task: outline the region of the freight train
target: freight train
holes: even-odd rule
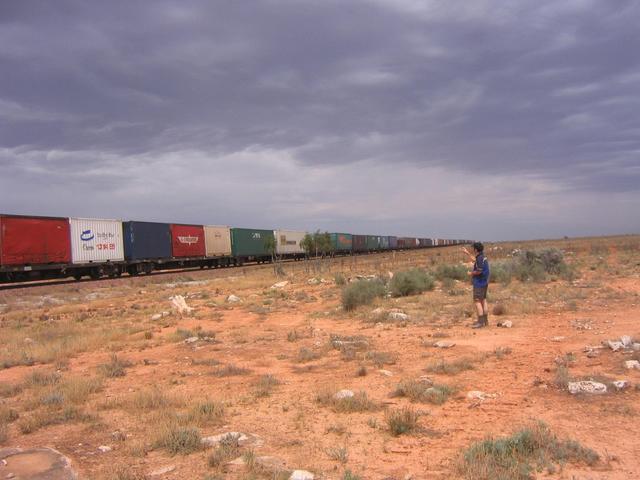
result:
[[[125,273],[133,276],[159,270],[183,268],[206,268],[238,266],[248,262],[263,263],[272,261],[273,245],[277,258],[300,259],[306,256],[301,244],[307,232],[287,230],[270,230],[204,225],[99,219],[8,215],[0,215],[0,283],[48,279],[81,278],[87,276],[93,279],[104,277],[118,277]],[[330,233],[332,255],[346,255],[444,246],[471,242],[463,240]]]

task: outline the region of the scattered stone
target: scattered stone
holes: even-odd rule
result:
[[[616,380],[618,381],[613,381],[612,383],[617,390],[622,390],[628,387],[629,386],[629,382],[625,380]]]
[[[605,343],[611,350],[615,352],[619,350],[624,348],[624,344],[622,342],[618,341],[607,340]]]
[[[76,480],[78,477],[71,467],[69,459],[56,450],[49,448],[37,448],[24,450],[17,448],[7,448],[5,449],[0,449],[0,458],[2,462],[3,469],[10,469],[10,477],[8,473],[4,478],[54,480]]]
[[[316,278],[312,278],[307,281],[307,284],[312,285],[318,285],[320,282],[320,280]]]
[[[455,343],[450,341],[441,340],[434,343],[434,347],[446,349],[455,346]]]
[[[490,394],[485,392],[479,391],[469,391],[466,396],[468,400],[476,400],[483,401],[489,398],[494,398],[497,396],[494,394]]]
[[[640,351],[640,343],[636,343],[638,342],[632,344],[632,349],[635,351]]]
[[[392,372],[388,370],[382,369],[377,371],[379,372],[379,373],[385,376],[389,377],[393,376],[393,372]]]
[[[550,339],[550,340],[554,342],[560,342],[564,341],[566,337],[562,336],[555,336]]]
[[[378,307],[375,309],[371,311],[372,315],[378,316],[384,314],[385,312],[385,311],[382,307]]]
[[[633,343],[632,337],[628,335],[624,335],[620,338],[620,342],[623,344],[624,348],[631,348]]]
[[[127,437],[125,433],[121,431],[117,430],[117,431],[112,432],[111,436],[113,440],[118,441],[125,441]]]
[[[155,470],[148,475],[150,476],[158,476],[166,474],[172,472],[176,469],[176,465],[169,465],[171,466],[164,467],[157,470]]]
[[[170,298],[173,307],[181,314],[185,313],[189,313],[194,309],[186,304],[185,298],[181,295],[177,295]]]
[[[420,383],[424,383],[429,385],[433,385],[434,383],[433,379],[432,379],[428,376],[424,375],[417,378],[419,379],[417,379]]]
[[[589,394],[602,394],[607,393],[607,389],[606,385],[598,382],[592,381],[580,381],[576,382],[568,382],[568,391],[572,394],[578,394],[582,393]]]
[[[199,337],[195,336],[191,337],[189,337],[184,340],[185,345],[186,344],[190,344],[195,343],[199,340]]]
[[[281,289],[285,287],[289,284],[289,281],[285,281],[287,280],[279,282],[278,282],[271,286],[271,289]]]
[[[314,480],[315,477],[313,473],[303,470],[294,470],[289,478],[289,480]]]
[[[112,447],[102,445],[104,446],[99,446],[98,449],[100,452],[105,453],[112,451]]]
[[[402,321],[406,321],[410,317],[406,314],[401,312],[390,312],[387,317],[391,320]]]
[[[628,369],[639,369],[640,371],[640,362],[637,360],[629,360],[625,361],[625,367]]]
[[[151,320],[153,320],[153,321],[161,319],[170,315],[172,313],[165,311],[163,311],[163,312],[152,315]]]
[[[340,400],[348,398],[351,398],[355,395],[353,391],[345,389],[338,391],[334,396],[335,400]]]
[[[497,325],[498,327],[507,328],[512,328],[513,326],[513,322],[509,320],[503,320],[505,321],[498,322]]]
[[[230,303],[236,303],[241,301],[241,299],[237,296],[233,294],[232,294],[227,297],[227,302]]]
[[[201,440],[201,444],[208,447],[214,447],[218,445],[222,440],[229,436],[235,437],[240,446],[251,445],[257,446],[261,446],[263,443],[262,439],[256,435],[251,434],[247,434],[240,432],[227,432],[220,434],[211,436],[203,437]]]

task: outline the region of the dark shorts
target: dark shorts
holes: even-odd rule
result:
[[[473,299],[476,300],[484,300],[486,299],[487,291],[487,287],[475,287],[474,285],[473,290]]]

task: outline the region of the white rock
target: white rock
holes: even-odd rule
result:
[[[607,392],[607,389],[606,385],[598,382],[590,381],[580,381],[576,382],[568,382],[568,389],[571,394],[577,394],[581,393],[592,394],[603,394]]]
[[[289,281],[280,281],[282,282],[278,282],[271,286],[271,289],[281,289],[285,287],[289,284]]]
[[[619,380],[612,382],[612,383],[617,390],[622,390],[628,387],[629,386],[629,382],[625,380]]]
[[[353,391],[345,389],[338,391],[334,396],[335,400],[339,400],[347,398],[351,398],[355,395]]]
[[[385,311],[382,307],[378,307],[375,309],[371,311],[372,315],[377,315],[375,316],[381,315],[386,312]]]
[[[625,367],[628,369],[640,369],[640,362],[636,360],[628,360],[626,361],[625,362]]]
[[[156,476],[165,475],[163,474],[169,473],[175,470],[176,469],[175,465],[171,465],[171,466],[164,467],[157,470],[155,470],[148,475],[151,476]]]
[[[162,314],[158,314],[160,313],[156,314],[155,314],[151,316],[151,320],[154,321],[158,320],[162,318]]]
[[[614,341],[608,340],[606,343],[613,352],[614,350],[614,352],[624,348],[624,344],[623,343],[618,341]]]
[[[233,294],[232,294],[227,297],[227,302],[230,303],[236,303],[241,301],[241,299],[237,296]]]
[[[493,394],[489,394],[485,392],[479,391],[469,391],[466,396],[468,400],[479,400],[483,401],[487,399],[488,398],[493,398],[497,395]]]
[[[393,377],[393,372],[389,371],[389,370],[382,369],[377,371],[379,372],[379,373],[385,376],[391,377],[392,375]]]
[[[407,319],[410,317],[406,314],[401,312],[391,312],[388,314],[388,318],[392,320],[403,321],[409,320]]]
[[[562,336],[555,336],[551,338],[551,341],[556,342],[560,342],[564,341],[566,337]]]
[[[191,337],[187,338],[184,341],[184,343],[189,344],[197,342],[200,339],[196,336]]]
[[[624,335],[620,338],[620,342],[623,344],[624,348],[631,348],[631,347],[633,343],[632,337],[628,335]]]
[[[180,313],[189,313],[194,309],[186,304],[185,298],[181,295],[177,295],[170,298],[173,307]]]
[[[314,474],[310,472],[303,470],[294,470],[289,478],[289,480],[314,480]]]
[[[512,328],[513,326],[513,322],[509,320],[507,320],[497,323],[498,328],[499,327],[508,328]]]
[[[99,446],[98,449],[100,451],[103,453],[106,453],[112,451],[112,447],[102,445],[104,446]]]
[[[320,282],[320,280],[316,278],[311,278],[313,279],[310,279],[306,282],[310,285],[318,285]]]
[[[454,344],[456,343],[449,341],[441,340],[434,343],[434,346],[438,348],[450,348],[456,345]]]
[[[222,434],[204,437],[201,439],[201,443],[206,446],[213,447],[217,445],[224,439],[229,436],[235,437],[240,445],[242,445],[250,442],[251,438],[247,435],[243,433],[239,432],[227,432]]]
[[[636,343],[638,342],[634,343],[633,342],[632,349],[635,351],[640,351],[640,343]]]

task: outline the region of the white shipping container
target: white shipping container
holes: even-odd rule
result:
[[[212,257],[231,256],[231,243],[230,228],[225,226],[204,226],[205,244],[207,257]]]
[[[117,220],[94,219],[80,218],[69,218],[71,236],[72,258],[72,263],[76,264],[112,262],[124,260],[123,232],[122,222]]]
[[[307,232],[301,231],[275,230],[274,233],[276,240],[276,252],[278,255],[287,254],[303,254],[304,252],[300,244]]]

